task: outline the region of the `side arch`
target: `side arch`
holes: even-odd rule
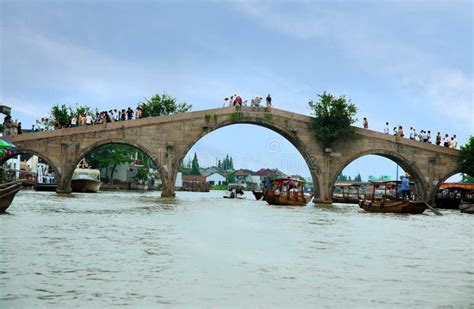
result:
[[[0,165],[2,165],[7,161],[10,159],[22,154],[29,154],[34,155],[40,158],[48,164],[54,171],[57,183],[60,178],[61,180],[62,172],[58,167],[59,164],[54,163],[52,160],[45,155],[38,151],[27,148],[21,147],[19,147],[14,150],[13,154],[0,158]]]
[[[424,197],[428,189],[425,183],[423,175],[418,168],[415,163],[411,164],[409,160],[405,157],[396,152],[390,150],[380,149],[371,149],[359,152],[344,161],[337,169],[336,173],[331,177],[330,183],[330,188],[331,192],[337,178],[348,165],[354,161],[364,156],[369,155],[377,155],[388,159],[393,161],[400,166],[407,172],[411,175],[411,179],[415,181],[415,189],[418,195]]]
[[[235,121],[227,120],[221,121],[205,129],[202,129],[197,135],[193,136],[192,140],[186,143],[185,147],[177,153],[174,164],[175,172],[174,178],[176,178],[178,167],[179,169],[179,164],[194,145],[200,140],[208,134],[213,132],[221,128],[238,124],[242,124],[253,125],[266,128],[282,136],[295,147],[302,156],[306,163],[310,171],[313,181],[313,188],[316,195],[319,196],[320,180],[321,170],[316,161],[316,157],[312,155],[308,149],[298,136],[292,131],[272,123],[258,119],[253,119],[249,120],[245,119]]]
[[[152,155],[154,154],[149,148],[144,146],[139,143],[125,139],[120,139],[115,138],[111,139],[106,139],[98,141],[89,145],[83,149],[76,155],[72,161],[68,166],[64,174],[64,183],[69,190],[73,174],[76,167],[79,162],[83,158],[89,153],[95,149],[105,145],[112,144],[116,144],[127,145],[132,146],[140,150],[152,159],[157,166],[162,180],[166,176],[166,172],[160,162],[159,154],[157,155]]]

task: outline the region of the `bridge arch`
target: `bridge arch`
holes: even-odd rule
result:
[[[438,191],[440,187],[446,180],[455,175],[461,173],[463,173],[463,170],[461,168],[457,167],[439,179],[439,180],[436,184],[432,186],[432,190],[431,190],[430,195],[430,197],[431,195],[433,202],[435,198]],[[472,176],[474,175],[469,175]]]
[[[67,169],[64,174],[64,183],[68,190],[71,186],[71,182],[74,171],[76,167],[82,159],[88,154],[94,150],[102,146],[112,144],[116,144],[132,146],[140,150],[152,159],[157,166],[162,180],[166,175],[158,157],[153,155],[153,152],[147,147],[139,143],[126,139],[114,138],[111,138],[98,141],[89,145],[80,151],[73,159],[71,164],[67,166]]]
[[[48,164],[54,171],[56,179],[56,181],[60,179],[62,175],[62,171],[58,168],[59,164],[54,163],[49,157],[44,154],[36,150],[31,149],[23,147],[15,148],[12,154],[4,157],[0,158],[0,165],[2,165],[9,160],[19,155],[25,154],[34,155],[38,157]]]
[[[410,174],[411,178],[415,183],[415,189],[418,195],[424,197],[425,192],[427,192],[427,188],[425,184],[423,175],[420,171],[415,162],[412,163],[406,158],[399,153],[391,150],[383,149],[371,149],[367,150],[361,151],[353,155],[344,161],[339,167],[336,172],[331,178],[329,183],[331,192],[337,178],[348,165],[354,161],[358,159],[367,155],[375,155],[383,157],[388,159],[394,162],[399,165],[402,169]]]
[[[260,118],[233,120],[227,118],[227,119],[218,122],[213,125],[202,129],[197,135],[193,136],[192,140],[186,144],[184,148],[177,153],[175,163],[175,167],[179,168],[179,163],[183,160],[186,155],[197,142],[210,133],[224,127],[241,124],[253,125],[266,128],[280,135],[293,145],[302,156],[306,163],[310,171],[313,181],[313,188],[317,197],[319,194],[319,189],[321,185],[320,178],[321,170],[316,161],[316,158],[311,153],[308,148],[298,136],[297,134],[290,129],[276,124]],[[174,179],[176,178],[177,172],[173,175]]]

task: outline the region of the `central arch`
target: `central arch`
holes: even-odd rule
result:
[[[410,174],[411,178],[415,183],[415,189],[418,195],[424,197],[424,196],[428,189],[423,181],[422,174],[416,166],[416,163],[410,163],[408,159],[396,152],[390,150],[380,149],[372,149],[368,150],[365,150],[357,153],[346,160],[340,165],[335,174],[331,177],[330,184],[331,190],[335,183],[337,178],[348,165],[354,161],[364,156],[369,155],[375,155],[383,157],[393,161],[394,162],[399,165],[402,169]]]
[[[297,135],[295,132],[290,129],[281,127],[262,119],[263,120],[231,120],[227,119],[227,120],[219,122],[211,126],[203,128],[198,135],[193,137],[192,141],[187,143],[182,151],[177,154],[174,166],[176,170],[174,174],[174,180],[176,179],[177,171],[180,162],[184,159],[186,155],[197,142],[207,135],[221,128],[234,125],[243,124],[253,125],[266,128],[284,137],[289,143],[293,145],[303,158],[309,169],[313,180],[313,188],[315,196],[319,196],[320,192],[319,188],[321,187],[320,178],[321,171],[315,159],[305,145]]]
[[[159,158],[154,157],[152,151],[139,143],[125,139],[113,138],[109,139],[104,139],[87,146],[83,149],[77,154],[72,162],[68,167],[64,175],[64,182],[69,189],[71,186],[71,182],[74,171],[76,167],[79,163],[87,154],[96,149],[102,146],[112,144],[116,144],[132,146],[138,149],[147,155],[156,165],[160,174],[161,179],[166,178],[166,173],[163,167],[160,163]]]

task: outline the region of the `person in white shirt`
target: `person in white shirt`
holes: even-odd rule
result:
[[[77,118],[75,114],[71,120],[71,127],[76,127],[77,125]]]
[[[389,134],[389,124],[387,121],[384,129],[384,133],[386,134]]]
[[[412,140],[416,139],[415,138],[416,132],[415,134],[415,129],[412,127],[410,127],[410,133],[409,138]]]
[[[455,148],[457,148],[457,144],[458,142],[456,136],[457,135],[453,135],[452,139],[451,140],[451,145],[450,143],[451,148],[457,149]]]
[[[432,143],[431,138],[431,134],[430,130],[428,130],[427,134],[428,140],[427,138],[427,142],[431,144]]]
[[[91,125],[92,123],[92,116],[89,114],[87,114],[86,119],[86,125]]]

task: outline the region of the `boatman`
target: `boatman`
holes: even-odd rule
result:
[[[401,181],[401,187],[402,197],[404,200],[406,195],[407,199],[410,199],[410,183],[409,178],[410,176],[407,172],[404,177],[403,175]]]

